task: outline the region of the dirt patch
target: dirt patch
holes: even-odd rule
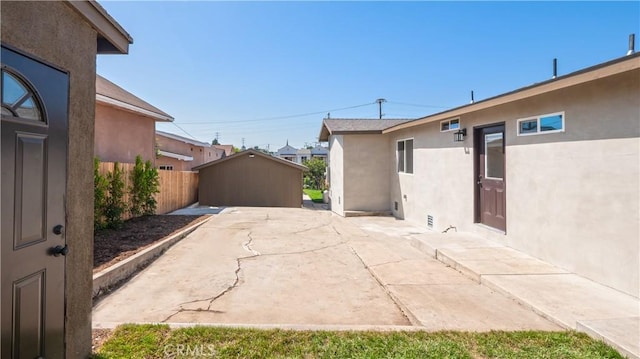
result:
[[[95,273],[127,258],[152,245],[156,242],[190,225],[204,220],[210,216],[185,215],[154,215],[135,218],[126,221],[120,229],[107,229],[98,231],[94,237],[94,267],[93,272]]]
[[[104,343],[111,335],[113,331],[114,330],[108,329],[92,329],[92,352],[95,353],[101,348]]]

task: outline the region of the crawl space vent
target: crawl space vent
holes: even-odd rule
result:
[[[433,226],[434,220],[432,215],[427,215],[427,227],[429,228],[433,228]]]

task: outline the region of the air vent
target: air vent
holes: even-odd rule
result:
[[[429,228],[433,228],[434,219],[432,215],[427,215],[427,227]]]

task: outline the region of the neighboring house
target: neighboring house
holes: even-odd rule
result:
[[[96,54],[126,54],[132,40],[128,33],[95,1],[2,1],[0,14],[1,52],[1,121],[2,171],[0,271],[2,275],[0,305],[1,331],[0,358],[86,358],[92,354],[91,328],[93,250],[93,140],[95,101]]]
[[[304,166],[271,156],[255,150],[249,149],[219,160],[198,166],[192,169],[199,171],[199,192],[198,196],[200,205],[219,206],[287,207],[300,208],[302,204],[303,173],[308,169]]]
[[[193,167],[225,157],[226,155],[224,150],[216,148],[208,143],[161,131],[156,131],[156,139],[155,137],[157,152],[156,167],[162,170],[190,171]]]
[[[408,122],[376,126],[376,122],[324,120],[319,140],[330,142],[330,189],[332,210],[341,215],[348,215],[350,211],[390,211],[395,216],[441,232],[450,227],[490,238],[565,269],[634,296],[639,297],[640,265],[639,261],[640,135],[640,55],[634,54],[481,101]]]
[[[155,122],[173,122],[173,117],[97,74],[96,79],[95,141],[95,156],[104,162],[134,163],[136,156],[140,155],[144,161],[150,160],[153,164],[156,158],[155,143]]]
[[[306,148],[302,149],[297,149],[294,147],[289,145],[287,140],[287,144],[276,152],[275,156],[279,158],[294,162],[299,164],[303,164],[304,162],[313,158],[321,158],[327,160],[328,153],[328,149],[316,144],[316,147],[310,149]]]
[[[234,150],[233,145],[211,145],[216,149],[224,151],[224,156],[229,156],[233,154],[234,152]]]
[[[298,149],[294,147],[289,145],[287,140],[287,144],[283,147],[277,150],[276,155],[276,157],[296,163],[298,163],[297,154]]]

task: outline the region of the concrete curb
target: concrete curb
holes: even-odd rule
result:
[[[202,219],[196,223],[172,235],[168,236],[149,247],[122,261],[115,264],[93,275],[93,291],[92,295],[94,298],[103,293],[108,288],[130,277],[141,267],[146,265],[154,260],[170,247],[188,235],[213,216],[209,215],[206,218]]]
[[[100,323],[93,323],[92,329],[113,329],[120,325],[127,324],[138,324],[167,325],[171,328],[176,329],[180,328],[203,327],[232,328],[241,328],[266,330],[275,329],[301,331],[415,331],[427,331],[427,329],[421,326],[384,325],[333,325],[311,324],[257,324],[235,323],[175,323],[153,322],[121,323],[109,322],[104,322]]]

